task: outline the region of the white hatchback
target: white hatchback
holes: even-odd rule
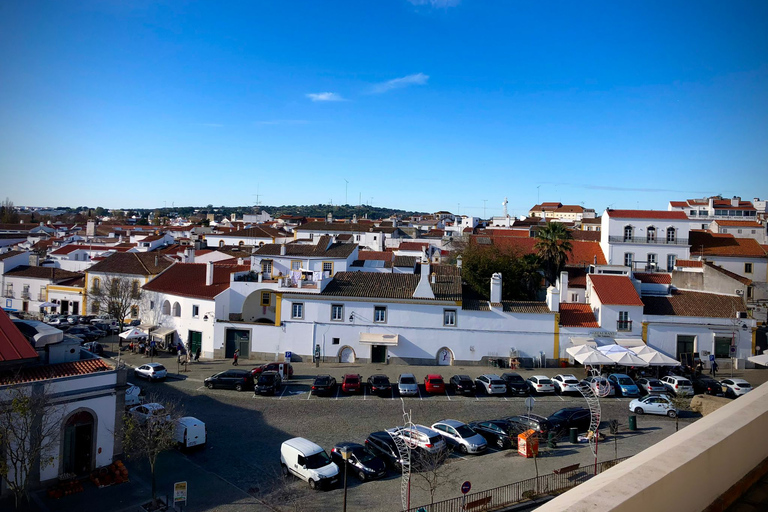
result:
[[[413,449],[418,448],[431,453],[437,452],[445,448],[446,444],[439,432],[423,425],[415,424],[411,430],[402,426],[387,430],[400,437]]]
[[[544,393],[554,393],[555,389],[552,381],[549,377],[542,375],[534,375],[527,379],[531,391],[537,394]]]
[[[149,380],[161,380],[167,378],[167,370],[161,363],[146,363],[136,368],[134,371],[134,376],[145,378]]]
[[[664,415],[674,418],[678,415],[678,412],[668,397],[664,395],[649,395],[642,398],[632,400],[629,404],[629,410],[637,414],[642,414],[646,413]]]
[[[570,374],[565,375],[559,374],[552,379],[556,392],[561,394],[564,393],[579,393],[579,381],[574,375]]]
[[[744,395],[752,389],[751,385],[746,380],[738,378],[729,378],[721,381],[721,383],[725,396],[733,398]]]
[[[489,395],[496,394],[501,395],[505,394],[507,390],[507,383],[497,375],[493,374],[485,374],[475,378],[476,389],[481,389]]]

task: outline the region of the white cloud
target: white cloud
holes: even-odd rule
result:
[[[310,99],[314,102],[324,102],[343,101],[342,97],[336,93],[330,92],[323,92],[319,93],[309,93],[305,96]]]
[[[453,7],[459,4],[460,0],[408,0],[411,4],[419,6],[424,5],[429,5],[436,8],[442,8]]]
[[[403,77],[394,79],[375,85],[372,90],[373,93],[383,93],[395,89],[407,87],[413,85],[425,85],[430,77],[423,73],[418,73],[416,74],[408,75]]]

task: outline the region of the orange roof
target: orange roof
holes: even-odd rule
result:
[[[565,327],[575,327],[596,328],[600,327],[589,304],[575,303],[561,303],[559,307],[560,317],[560,324]]]
[[[358,251],[358,260],[374,260],[393,261],[394,257],[394,252],[378,251]]]
[[[587,279],[591,281],[601,303],[607,305],[643,306],[643,303],[629,277],[625,276],[610,275],[590,274]]]
[[[659,219],[682,220],[688,220],[688,218],[684,212],[680,211],[641,210],[613,210],[609,209],[606,213],[609,217],[614,218],[639,219]]]
[[[584,266],[594,264],[605,265],[606,261],[599,243],[598,242],[578,240],[570,240],[572,250],[567,259],[567,265],[572,266]],[[492,236],[492,243],[497,246],[511,248],[520,254],[536,254],[535,245],[538,239],[529,237],[525,238],[510,236],[495,236],[499,230],[495,230]]]
[[[0,310],[0,362],[22,361],[32,359],[37,359],[38,355],[35,350],[25,337],[14,324],[5,311]]]
[[[751,238],[738,238],[731,234],[721,234],[698,230],[691,230],[689,236],[689,242],[691,246],[691,252],[696,255],[711,256],[751,257],[766,258],[766,252],[756,240]]]
[[[671,274],[667,273],[635,273],[634,277],[643,283],[654,284],[671,284]]]
[[[230,287],[230,277],[232,273],[250,270],[250,265],[239,265],[221,264],[224,262],[214,262],[213,283],[209,286],[205,285],[207,263],[175,263],[157,277],[145,285],[143,289],[173,295],[212,299]],[[236,261],[236,259],[223,260],[228,263]]]
[[[5,385],[69,377],[107,371],[114,369],[101,358],[95,358],[93,359],[87,359],[71,362],[48,365],[35,366],[22,369],[18,374],[4,375],[0,378],[0,384]]]
[[[684,208],[688,206],[688,203],[685,201],[670,201],[670,205],[673,207],[680,207]]]
[[[699,260],[686,260],[678,259],[675,263],[675,267],[686,268],[703,268],[703,263]]]
[[[764,228],[761,224],[755,221],[742,221],[736,220],[716,219],[715,221],[718,225],[723,226],[743,227],[748,228]]]
[[[398,246],[397,250],[410,251],[422,251],[425,249],[429,249],[431,244],[428,242],[403,242]]]

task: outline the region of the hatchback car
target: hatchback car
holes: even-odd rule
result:
[[[729,378],[721,381],[721,384],[726,397],[736,398],[749,392],[752,388],[750,384],[746,380],[737,378]]]
[[[365,441],[365,447],[384,461],[387,466],[397,471],[401,471],[402,465],[402,459],[396,444],[394,440],[387,431],[378,431],[370,434]]]
[[[294,369],[290,363],[285,363],[273,362],[271,363],[264,364],[254,368],[251,371],[255,376],[265,371],[272,371],[279,372],[279,368],[282,363],[284,370],[284,376],[288,379],[293,378]]]
[[[148,403],[136,406],[129,409],[128,412],[138,423],[144,423],[151,419],[156,420],[164,420],[169,421],[170,417],[163,405],[158,403]]]
[[[254,389],[254,381],[251,372],[247,370],[231,369],[213,375],[204,380],[204,384],[208,389],[223,388],[235,389],[237,391],[250,390]]]
[[[646,413],[653,414],[666,415],[672,418],[676,417],[678,413],[671,401],[666,395],[649,395],[641,398],[632,400],[629,404],[629,410],[637,414],[642,414]]]
[[[414,396],[419,394],[418,385],[417,381],[414,375],[409,373],[399,375],[397,384],[398,388],[398,393],[402,396]]]
[[[527,379],[528,384],[531,391],[537,394],[546,393],[554,393],[554,386],[552,381],[550,378],[543,375],[534,375]]]
[[[446,419],[433,424],[431,428],[439,433],[447,443],[463,454],[478,454],[484,452],[487,448],[487,442],[484,437],[476,432],[470,427],[464,423],[456,420]]]
[[[514,396],[526,396],[529,392],[529,388],[527,382],[518,374],[514,372],[506,372],[501,375],[502,380],[504,380],[507,386],[509,393]]]
[[[256,381],[254,389],[254,394],[269,394],[274,395],[282,388],[282,379],[277,372],[268,371],[261,373]]]
[[[697,394],[706,394],[714,396],[724,396],[723,385],[711,377],[706,375],[702,375],[691,379],[691,380],[694,391]]]
[[[661,381],[667,389],[667,391],[676,396],[683,395],[687,395],[692,396],[694,393],[693,387],[691,381],[683,377],[673,375],[669,375],[662,378]]]
[[[411,449],[419,449],[431,453],[437,452],[445,448],[446,444],[442,437],[439,433],[432,429],[423,425],[416,424],[411,428],[401,427],[396,427],[387,431],[402,438]]]
[[[476,388],[483,391],[489,395],[504,395],[507,390],[507,385],[498,375],[492,374],[484,374],[475,379]]]
[[[328,395],[333,394],[336,390],[337,382],[335,378],[329,375],[318,375],[315,379],[310,392],[316,395]]]
[[[557,374],[552,380],[555,392],[559,394],[570,393],[579,393],[579,381],[573,374]]]
[[[441,394],[445,393],[445,386],[444,381],[442,376],[438,374],[430,374],[425,377],[425,389],[427,393],[434,394]]]
[[[579,432],[585,432],[589,429],[591,421],[591,414],[589,409],[578,407],[571,407],[558,410],[547,418],[553,429],[559,436],[569,432],[571,428],[577,428]]]
[[[389,378],[385,375],[381,374],[377,374],[369,377],[367,383],[370,393],[379,395],[390,394],[391,392],[391,384]]]
[[[517,433],[512,428],[509,423],[503,420],[490,420],[488,421],[482,421],[470,422],[468,425],[476,432],[485,438],[488,444],[493,446],[498,449],[503,449],[517,446]]]
[[[513,428],[518,434],[529,430],[533,430],[539,433],[542,437],[546,437],[550,431],[553,431],[553,426],[545,417],[534,414],[521,414],[523,415],[512,416],[505,419]]]
[[[345,393],[359,393],[362,388],[362,376],[357,374],[347,374],[342,377],[341,391]]]
[[[167,370],[161,363],[146,363],[136,368],[134,371],[134,376],[145,378],[149,380],[161,380],[167,378]]]
[[[364,481],[372,479],[384,477],[387,473],[385,462],[364,446],[357,443],[343,442],[345,443],[338,443],[331,451],[330,456],[332,461],[343,471],[345,462],[342,452],[347,451],[347,457],[346,462],[348,471],[356,475],[360,481]]]
[[[639,391],[641,395],[656,394],[666,393],[666,388],[663,384],[659,379],[651,378],[641,378],[636,381]]]
[[[638,388],[634,381],[627,375],[623,374],[611,374],[607,377],[615,389],[618,396],[627,396],[632,397],[639,396],[640,393]]]
[[[608,379],[600,376],[595,376],[582,380],[581,382],[590,387],[595,395],[602,397],[607,396],[615,396],[615,388]]]
[[[472,379],[467,375],[455,375],[451,377],[449,382],[451,386],[456,394],[471,395],[475,395],[475,385]]]

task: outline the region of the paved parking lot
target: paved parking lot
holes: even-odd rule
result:
[[[445,367],[321,364],[319,369],[308,363],[294,364],[295,376],[277,396],[256,396],[252,393],[221,389],[209,390],[202,385],[205,377],[232,367],[230,361],[206,361],[190,364],[187,371],[177,371],[176,357],[161,355],[158,360],[166,365],[171,375],[165,383],[147,383],[128,377],[161,401],[176,400],[183,404],[187,414],[201,419],[207,424],[209,439],[205,449],[187,454],[176,453],[162,454],[162,486],[180,480],[198,481],[198,500],[191,483],[188,511],[237,510],[252,509],[254,502],[281,507],[286,510],[341,510],[342,489],[311,493],[306,483],[296,480],[283,481],[279,474],[279,446],[285,440],[298,435],[315,441],[329,451],[337,443],[343,441],[362,442],[369,433],[402,424],[402,406],[399,396],[377,397],[366,393],[350,396],[340,392],[328,397],[318,397],[308,393],[315,375],[328,372],[340,381],[343,373],[360,373],[364,379],[374,373],[385,373],[393,380],[401,373],[414,373],[420,382],[427,373],[441,373],[446,380],[455,373],[466,373],[473,377],[483,373],[502,373],[502,369],[483,367]],[[422,383],[419,396],[404,398],[405,408],[411,411],[413,422],[428,425],[442,419],[451,418],[463,421],[484,420],[525,413],[524,397],[455,396],[451,391],[438,395],[426,395]],[[480,456],[453,456],[444,467],[449,476],[447,485],[438,492],[438,500],[457,496],[462,482],[470,479],[473,491],[486,489],[535,476],[535,464],[510,450],[500,451],[492,449]],[[601,399],[604,420],[617,419],[622,425],[620,434],[599,447],[599,460],[605,460],[634,454],[675,432],[675,421],[665,417],[643,416],[638,418],[638,431],[628,432],[628,398]],[[398,476],[391,473],[385,479],[362,484],[349,477],[349,510],[389,511],[399,509],[400,490]],[[588,446],[562,440],[556,449],[543,449],[537,464],[541,473],[578,462],[586,467],[595,461]],[[586,405],[582,397],[549,395],[536,398],[533,412],[546,416],[563,407]],[[418,479],[414,477],[412,488],[412,505],[429,502],[429,495],[416,485]],[[740,373],[757,385],[768,378],[768,372],[754,370]],[[538,373],[554,375],[562,369],[538,369],[518,372],[525,377]],[[128,364],[135,366],[149,360],[138,355],[127,355]],[[691,412],[681,416],[680,427],[698,419]],[[53,511],[69,512],[62,500],[49,508]],[[240,368],[249,369],[258,363],[240,359]],[[583,369],[564,370],[582,377]]]

